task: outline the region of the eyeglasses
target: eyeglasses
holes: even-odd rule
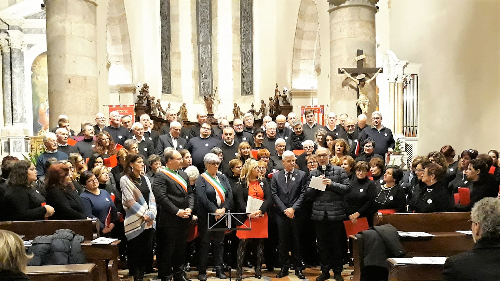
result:
[[[373,146],[371,145],[365,145],[364,148],[373,148]]]
[[[328,154],[317,154],[317,157],[328,157]]]
[[[312,165],[317,164],[319,163],[315,161],[311,161],[306,163],[309,165]]]
[[[214,163],[207,163],[210,165],[216,166],[220,166],[220,163],[216,162],[212,162]]]

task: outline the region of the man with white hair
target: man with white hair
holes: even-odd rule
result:
[[[243,119],[244,125],[244,131],[249,133],[253,135],[254,131],[254,118],[253,114],[252,114],[248,112],[248,113],[245,114]]]
[[[57,138],[56,134],[51,132],[47,132],[43,138],[43,142],[45,147],[45,152],[39,155],[36,161],[36,165],[37,177],[38,178],[42,177],[45,173],[45,164],[49,158],[55,158],[59,161],[68,159],[68,154],[64,153],[65,152],[58,151],[58,145]]]
[[[290,112],[287,116],[286,128],[287,127],[288,127],[292,129],[292,124],[296,119],[297,121],[297,116],[294,112]]]
[[[360,134],[362,130],[366,127],[367,120],[367,116],[364,114],[360,114],[357,118],[356,131]]]
[[[276,155],[275,143],[277,139],[276,134],[277,128],[277,124],[272,121],[267,123],[266,128],[266,134],[264,138],[263,145],[265,147],[268,149],[271,155]]]
[[[68,141],[69,135],[68,131],[66,128],[62,127],[63,128],[58,128],[56,131],[58,150],[65,153],[69,156],[72,153],[78,153],[78,149],[72,145],[68,145]]]
[[[268,115],[267,115],[263,117],[262,120],[262,124],[261,128],[263,132],[264,131],[265,133],[267,123],[271,121],[272,121],[272,117],[271,117]]]
[[[286,142],[284,139],[278,138],[275,142],[275,148],[276,154],[271,154],[270,158],[271,164],[270,164],[274,171],[275,170],[280,170],[284,169],[282,160],[282,156],[283,154],[286,150]]]
[[[444,264],[443,277],[443,281],[490,280],[500,280],[500,200],[496,198],[484,198],[476,203],[472,209],[471,214],[471,222],[472,236],[475,243],[474,249],[449,257]]]
[[[178,121],[174,121],[170,123],[170,133],[159,136],[158,142],[156,148],[156,154],[162,156],[166,147],[172,147],[177,150],[181,150],[186,148],[187,143],[186,139],[185,139],[180,136],[181,134],[182,125]]]
[[[109,133],[112,137],[114,142],[123,146],[125,141],[131,137],[129,131],[126,127],[121,126],[121,117],[119,112],[117,111],[113,111],[109,114],[110,124],[110,125],[104,128],[103,131],[105,131]]]
[[[337,120],[337,115],[333,112],[329,112],[327,116],[327,124],[324,128],[326,129],[327,133],[335,139],[342,138],[346,139],[347,137],[346,133],[342,125],[338,125],[336,124]]]
[[[301,279],[305,279],[302,269],[302,257],[300,241],[300,231],[302,227],[302,223],[305,213],[302,209],[305,198],[305,194],[308,184],[308,180],[305,172],[295,169],[295,162],[296,158],[293,152],[289,151],[284,151],[282,157],[282,162],[284,169],[274,174],[271,183],[271,192],[276,210],[276,219],[279,238],[279,251],[282,264],[281,271],[277,274],[276,278],[282,278],[288,275],[288,271],[291,266],[289,254],[290,248],[295,249],[293,250],[295,265],[295,275]]]
[[[144,127],[142,123],[138,122],[137,122],[132,125],[132,132],[133,136],[132,138],[136,140],[138,142],[138,146],[139,154],[143,155],[147,159],[151,155],[155,153],[154,146],[153,142],[145,137],[144,134]]]
[[[140,117],[140,121],[143,126],[144,130],[144,137],[148,139],[153,142],[154,146],[155,147],[156,147],[159,137],[158,133],[157,132],[152,130],[151,126],[152,124],[152,120],[151,120],[149,115],[147,114],[142,114]]]
[[[308,170],[306,157],[313,154],[314,153],[315,145],[313,141],[311,140],[305,140],[302,144],[304,152],[298,156],[296,162],[300,170],[304,171],[307,174],[309,174],[309,170]]]
[[[359,142],[362,143],[365,139],[370,138],[374,139],[376,144],[373,154],[378,154],[384,156],[386,153],[391,154],[395,146],[395,142],[391,129],[387,128],[382,125],[382,113],[379,111],[374,111],[372,114],[372,127],[365,127],[361,133],[359,137]]]
[[[106,126],[106,119],[104,114],[100,112],[96,114],[95,119],[96,124],[92,127],[94,127],[94,133],[97,134],[101,132]]]

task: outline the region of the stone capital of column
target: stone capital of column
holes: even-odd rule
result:
[[[23,44],[25,47],[24,38],[24,34],[22,31],[16,30],[8,30],[10,44],[11,48],[19,49],[23,49]]]
[[[397,75],[393,74],[388,74],[387,76],[387,80],[391,83],[395,83],[397,78]]]
[[[377,9],[375,5],[377,4],[379,0],[328,0],[330,7],[329,12],[342,7],[355,6],[366,6],[375,9],[376,13]]]
[[[0,35],[0,45],[2,52],[10,52],[10,44],[8,36],[8,34],[3,33],[1,34]]]

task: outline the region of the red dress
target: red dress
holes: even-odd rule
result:
[[[241,239],[258,238],[268,238],[268,218],[267,213],[262,217],[255,219],[251,219],[251,230],[237,231],[237,237]],[[259,181],[250,181],[248,189],[248,195],[257,199],[264,201],[264,192],[261,186]],[[238,228],[245,228],[250,225],[249,219],[247,219],[243,226],[239,226]]]

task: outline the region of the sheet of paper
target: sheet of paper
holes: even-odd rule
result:
[[[248,196],[247,204],[246,209],[246,213],[252,213],[259,210],[261,207],[264,201],[259,199],[253,198],[255,197]]]
[[[445,257],[414,257],[412,258],[415,264],[444,264],[447,258]]]
[[[91,241],[92,244],[97,244],[104,245],[111,244],[113,242],[119,240],[117,239],[103,237],[99,237]]]
[[[455,232],[461,233],[467,235],[472,235],[472,230],[466,230],[464,231],[458,230]]]
[[[311,179],[309,187],[322,191],[325,191],[326,187],[326,185],[322,183],[323,179],[323,178],[313,176]]]
[[[408,232],[398,231],[399,236],[404,237],[433,237],[434,235],[429,233],[423,232]]]
[[[396,263],[401,264],[412,264],[413,262],[412,258],[392,258]]]

